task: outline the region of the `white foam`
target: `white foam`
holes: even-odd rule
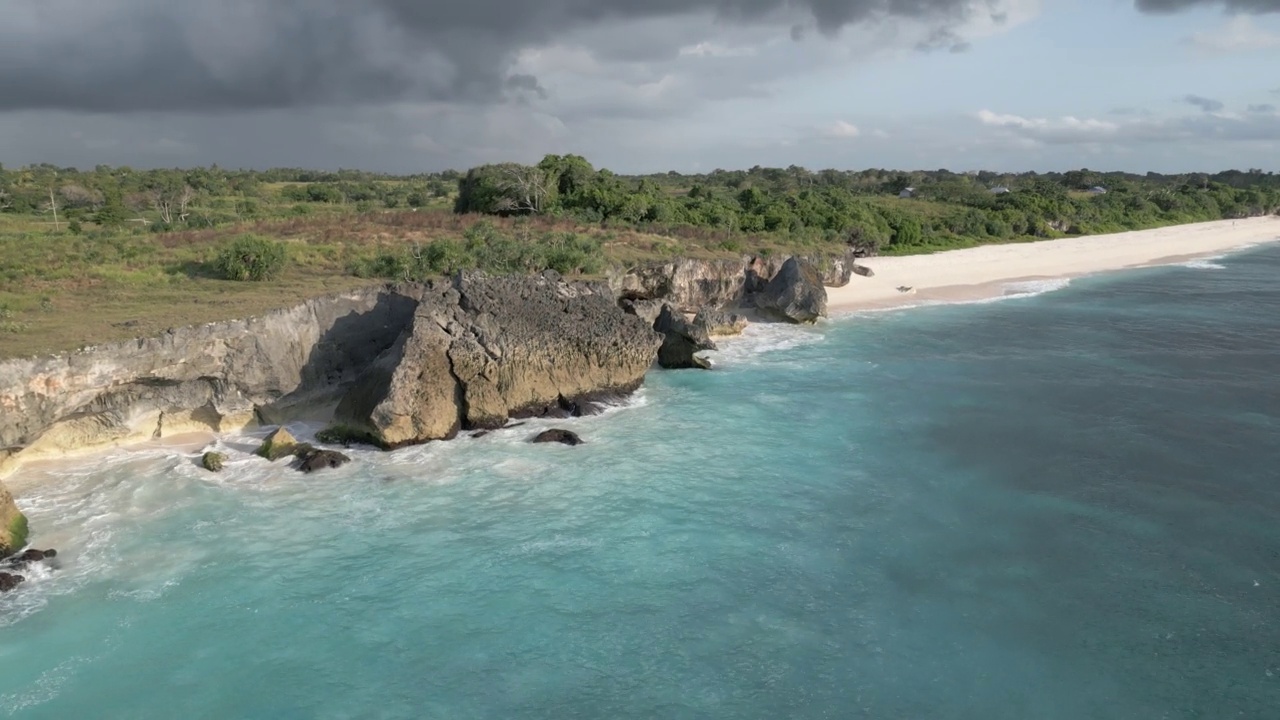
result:
[[[1217,256],[1198,259],[1181,264],[1181,267],[1193,269],[1208,270],[1221,270],[1226,269],[1226,266],[1212,261],[1223,259],[1224,256]]]
[[[757,322],[749,324],[741,335],[716,339],[718,350],[709,352],[707,356],[714,365],[728,365],[748,362],[763,354],[787,350],[823,341],[825,337],[822,326],[804,326],[781,323],[763,323]]]
[[[1051,278],[1047,279],[1007,283],[1002,286],[1003,291],[1002,298],[1033,296],[1064,289],[1071,284],[1071,278]]]

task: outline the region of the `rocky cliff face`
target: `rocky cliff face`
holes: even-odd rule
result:
[[[174,329],[162,336],[91,348],[63,355],[0,362],[0,467],[6,456],[12,461],[88,448],[148,440],[194,430],[230,431],[261,421],[270,423],[333,400],[380,354],[394,342],[411,317],[417,302],[393,287],[380,287],[323,297],[254,318]]]
[[[736,259],[716,259],[712,260],[684,259],[642,265],[609,278],[610,287],[621,300],[636,303],[655,300],[659,309],[664,301],[683,313],[695,313],[705,308],[723,309],[752,305],[751,297],[762,292],[792,256],[784,255],[758,256],[746,255]],[[852,247],[837,255],[807,255],[793,256],[817,270],[824,287],[841,287],[847,285],[855,271],[855,252]]]
[[[411,326],[382,354],[339,404],[333,420],[353,435],[364,436],[387,448],[453,437],[461,429],[499,428],[512,418],[568,413],[588,400],[634,392],[652,364],[662,339],[643,319],[622,312],[607,286],[562,281],[554,272],[535,277],[494,279],[480,274],[464,274],[453,281],[424,285]]]

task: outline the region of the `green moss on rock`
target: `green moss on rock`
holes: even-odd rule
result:
[[[256,454],[269,460],[273,461],[293,455],[299,442],[285,429],[281,427],[269,435],[260,447],[256,450]]]
[[[382,443],[370,432],[348,425],[336,425],[320,431],[316,434],[317,441],[327,444],[348,446],[358,444],[371,445],[377,447],[383,447]]]
[[[212,472],[220,471],[223,467],[226,458],[224,454],[216,452],[206,452],[202,457],[201,463],[204,468]]]
[[[29,527],[27,518],[18,508],[12,497],[4,486],[0,484],[0,558],[5,557],[19,550],[27,544],[29,533]]]

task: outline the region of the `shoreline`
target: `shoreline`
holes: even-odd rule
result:
[[[1280,217],[1266,216],[1245,219],[1214,221],[1119,233],[973,247],[923,255],[863,258],[859,263],[875,272],[873,277],[854,276],[845,287],[827,289],[829,313],[841,315],[859,311],[896,309],[922,305],[973,302],[1003,297],[1009,284],[1045,282],[1086,276],[1103,272],[1176,264],[1280,240]],[[911,287],[911,292],[900,292],[898,287]]]
[[[980,302],[1023,293],[1010,291],[1010,285],[1044,283],[1047,291],[1057,282],[1096,273],[1182,263],[1280,240],[1280,217],[1271,216],[1238,220],[1216,221],[1121,233],[976,247],[915,256],[865,258],[858,263],[874,271],[874,277],[853,276],[845,287],[827,287],[829,313],[834,319],[860,312],[905,309],[918,306]],[[252,423],[218,432],[192,427],[161,439],[136,440],[123,438],[115,442],[59,452],[38,453],[24,458],[0,458],[0,477],[11,490],[22,492],[31,489],[33,477],[22,470],[48,470],[113,451],[140,451],[162,449],[196,452],[218,439],[237,432],[258,430],[258,425]],[[761,322],[752,312],[739,310],[753,323]],[[897,291],[899,285],[912,285],[910,294]],[[714,336],[714,340],[731,340],[737,336]]]

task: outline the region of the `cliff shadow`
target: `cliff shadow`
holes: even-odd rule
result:
[[[404,330],[410,326],[418,304],[417,299],[397,289],[388,287],[381,290],[371,306],[343,298],[328,298],[328,304],[319,304],[314,308],[320,324],[324,329],[319,339],[311,349],[300,373],[300,382],[297,388],[270,404],[258,408],[259,422],[274,425],[301,418],[309,412],[315,414],[320,408],[337,400],[383,352],[392,346]]]

